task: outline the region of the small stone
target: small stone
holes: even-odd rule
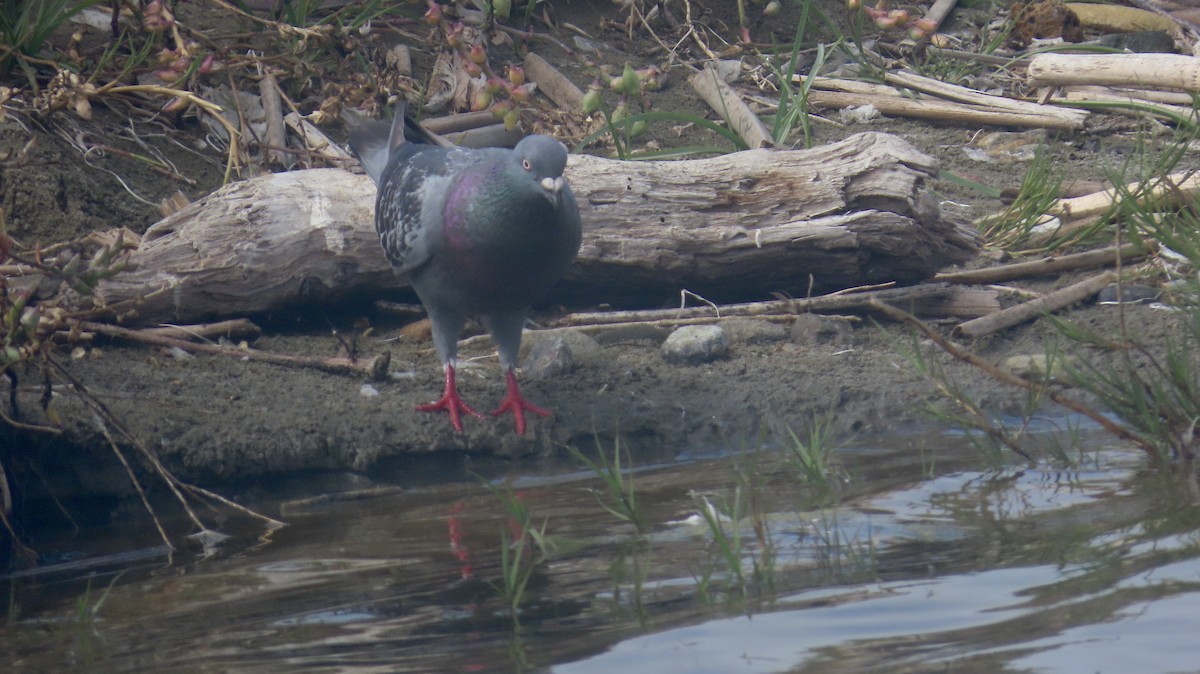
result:
[[[528,359],[530,353],[535,345],[544,340],[561,340],[569,347],[573,357],[588,358],[601,352],[601,345],[591,336],[581,331],[572,329],[547,331],[531,330],[525,332],[522,348],[522,360]]]
[[[360,388],[360,394],[364,397],[371,398],[379,396],[380,392],[373,386],[369,384],[363,384]]]
[[[1051,382],[1062,383],[1069,383],[1069,379],[1062,356],[1051,357],[1045,354],[1025,354],[1008,357],[1002,362],[1002,366],[1014,374],[1024,379],[1035,381],[1047,380]]]
[[[662,355],[667,362],[679,364],[699,364],[712,361],[727,355],[729,350],[729,339],[724,329],[716,325],[690,325],[681,327],[672,332],[661,347]]]
[[[542,379],[554,377],[569,373],[573,368],[572,349],[561,335],[555,335],[550,337],[538,340],[532,345],[527,356],[521,366],[523,375],[529,379]]]
[[[794,342],[802,344],[842,344],[848,342],[850,337],[850,327],[842,321],[813,314],[800,314],[791,325],[791,337]]]
[[[597,334],[595,340],[598,344],[606,346],[617,344],[626,344],[634,342],[645,341],[653,342],[660,346],[666,339],[670,333],[663,328],[648,324],[635,324],[606,330]]]
[[[788,330],[785,325],[761,319],[747,318],[735,318],[721,322],[721,327],[725,330],[731,342],[737,344],[765,344],[783,341],[788,338]]]
[[[399,330],[400,335],[417,342],[428,342],[432,340],[432,323],[428,317],[420,320],[407,324]]]
[[[1162,294],[1161,290],[1147,286],[1127,284],[1111,284],[1101,290],[1098,296],[1098,303],[1104,305],[1113,305],[1121,303],[1147,303],[1159,300]]]

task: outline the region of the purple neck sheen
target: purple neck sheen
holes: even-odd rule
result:
[[[477,199],[489,175],[487,171],[465,171],[448,192],[443,212],[444,231],[448,245],[452,248],[461,249],[468,247],[470,235],[466,228],[470,216],[472,196]]]

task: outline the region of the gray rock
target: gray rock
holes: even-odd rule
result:
[[[662,355],[667,362],[679,364],[698,364],[712,361],[727,355],[729,351],[729,339],[722,327],[715,325],[690,325],[678,328],[666,339],[661,348]]]
[[[526,330],[521,353],[522,361],[528,359],[535,345],[544,340],[562,340],[570,349],[573,357],[585,359],[595,356],[601,352],[602,347],[592,336],[577,330],[568,330],[556,329],[552,331]]]
[[[573,368],[572,349],[563,335],[552,335],[532,343],[527,356],[522,364],[522,371],[526,378],[535,379],[542,379],[556,377],[570,372]]]

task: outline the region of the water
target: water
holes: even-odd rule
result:
[[[431,485],[428,471],[375,476],[406,487],[374,498],[281,504],[262,488],[242,494],[259,508],[282,512],[290,525],[267,536],[231,521],[232,538],[209,558],[166,551],[115,530],[90,530],[88,538],[42,544],[74,551],[57,570],[4,578],[9,619],[0,624],[0,650],[12,671],[171,672],[466,672],[549,671],[563,674],[655,672],[1200,672],[1195,617],[1200,609],[1200,513],[1176,478],[1145,471],[1137,453],[1094,443],[1078,469],[1016,467],[987,472],[961,436],[909,435],[838,450],[847,479],[825,489],[803,485],[778,452],[695,457],[645,467],[635,472],[636,497],[647,524],[644,537],[604,508],[604,484],[572,462],[447,467]],[[516,615],[503,589],[502,542],[521,538],[506,510],[505,493],[528,510],[544,543]],[[738,504],[743,516],[737,523],[715,511],[716,535],[700,510]],[[489,476],[490,489],[472,472]]]

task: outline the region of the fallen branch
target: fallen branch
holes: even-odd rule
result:
[[[1116,86],[1135,86],[1147,88],[1169,88],[1187,91],[1200,91],[1200,58],[1175,54],[1116,54],[1094,55],[1047,53],[1038,55],[1031,59],[1027,68],[1028,85],[1035,88],[1086,84]]]
[[[1032,114],[943,101],[907,99],[898,96],[882,98],[877,96],[852,93],[809,90],[808,99],[810,105],[820,108],[842,108],[872,105],[885,115],[908,117],[965,123],[1054,129],[1059,130],[1081,130],[1084,125],[1082,120],[1069,119],[1053,114]]]
[[[277,354],[251,349],[235,348],[204,343],[196,343],[173,337],[96,322],[80,321],[79,325],[82,329],[116,338],[171,348],[178,348],[186,352],[242,358],[281,365],[308,367],[336,374],[364,374],[373,380],[385,380],[390,362],[390,353],[385,353],[366,359],[353,359],[337,357],[317,358]]]
[[[204,340],[222,337],[232,340],[237,339],[253,339],[261,335],[261,328],[248,319],[241,318],[212,323],[193,325],[169,325],[158,327],[142,329],[136,332],[145,335],[154,335],[180,339],[200,339]]]
[[[1115,272],[1108,271],[1072,285],[1047,294],[1039,298],[980,318],[965,322],[957,326],[954,331],[955,336],[961,337],[978,338],[1033,319],[1041,315],[1054,312],[1090,297],[1119,278]]]
[[[1139,205],[1150,205],[1156,208],[1180,206],[1193,200],[1200,194],[1200,173],[1190,171],[1185,173],[1175,173],[1154,181],[1153,187],[1148,190],[1142,189],[1146,181],[1130,182],[1121,189],[1113,188],[1078,197],[1060,200],[1049,209],[1048,213],[1066,219],[1076,219],[1100,215],[1108,211],[1120,196],[1131,194],[1137,196]]]
[[[1054,273],[1110,265],[1119,261],[1129,261],[1146,257],[1148,253],[1143,245],[1130,243],[1119,246],[1114,246],[1102,249],[980,269],[956,272],[940,273],[933,277],[932,281],[963,284],[989,284],[1044,275]]]
[[[323,157],[335,165],[345,167],[358,163],[356,159],[331,140],[328,136],[295,112],[290,112],[283,117],[284,122],[290,130],[300,138],[304,146],[310,153]]]
[[[907,72],[897,72],[885,74],[885,83],[926,93],[947,100],[1003,111],[1032,115],[1043,115],[1061,119],[1068,123],[1082,125],[1088,113],[1081,110],[1067,109],[1001,96],[986,94],[964,87]]]
[[[689,82],[692,87],[709,106],[720,115],[747,145],[751,149],[775,146],[769,133],[761,121],[742,100],[740,96],[722,79],[715,68],[710,63],[702,70],[689,76]]]
[[[952,292],[947,285],[924,284],[910,287],[854,292],[841,291],[821,296],[803,299],[790,299],[723,305],[716,308],[706,306],[672,309],[575,313],[547,322],[550,327],[607,326],[641,323],[686,324],[680,321],[699,321],[738,317],[794,316],[808,312],[814,313],[868,309],[875,301],[907,302],[944,296]]]
[[[583,92],[545,59],[530,51],[524,59],[523,67],[528,78],[537,84],[539,92],[545,95],[561,109],[565,111],[576,112],[581,110],[584,96]]]
[[[487,110],[475,112],[455,114],[425,119],[420,122],[421,127],[434,134],[441,135],[470,130],[496,124],[496,116]]]
[[[285,148],[287,144],[285,125],[283,117],[281,96],[275,78],[268,72],[263,75],[259,82],[260,99],[266,126],[263,139],[265,157],[269,163],[288,168],[290,165],[288,156],[279,148]]]

